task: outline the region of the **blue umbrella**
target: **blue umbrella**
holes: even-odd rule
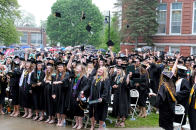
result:
[[[100,49],[99,50],[99,51],[104,52],[106,52],[106,50],[102,48]]]
[[[8,48],[5,46],[0,46],[0,50],[2,48]]]
[[[31,48],[31,47],[27,45],[24,45],[20,47],[20,49]]]

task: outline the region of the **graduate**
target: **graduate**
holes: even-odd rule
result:
[[[7,84],[7,80],[6,73],[7,71],[6,68],[7,70],[6,66],[4,66],[1,62],[0,64],[0,116],[2,113],[2,115],[6,114],[3,112],[3,105],[5,102],[6,92]]]
[[[69,99],[66,99],[66,97],[68,93],[67,93],[69,85],[69,74],[66,73],[66,71],[64,71],[64,63],[60,62],[58,63],[57,64],[57,69],[56,74],[53,79],[52,84],[52,96],[54,100],[55,98],[56,106],[56,110],[58,121],[57,125],[55,126],[60,126],[62,127],[63,125],[63,121],[64,123],[65,119],[67,108],[65,108],[65,102],[67,101],[64,101]],[[62,115],[62,120],[61,118]]]
[[[36,61],[36,67],[33,73],[32,73],[30,82],[32,87],[32,92],[33,102],[32,109],[36,111],[36,117],[32,120],[37,121],[43,121],[44,119],[44,111],[45,107],[44,96],[44,87],[42,81],[43,81],[45,77],[45,73],[42,69],[42,61]],[[39,117],[39,109],[42,113],[42,114],[40,118]]]
[[[99,130],[103,130],[103,126],[105,119],[106,121],[108,105],[111,101],[110,88],[110,81],[108,77],[108,72],[106,68],[107,67],[102,67],[100,68],[99,68],[96,75],[89,83],[86,87],[82,89],[81,93],[85,95],[89,96],[89,101],[94,100],[99,100],[100,102],[101,103],[97,103],[89,105],[89,118],[91,118],[91,129],[89,130],[94,130],[95,126],[95,121],[98,122],[99,122]]]
[[[33,115],[31,107],[32,103],[32,94],[30,82],[32,72],[33,72],[34,67],[32,63],[31,64],[31,59],[27,59],[27,61],[25,65],[25,68],[21,70],[22,72],[19,82],[19,86],[20,96],[19,98],[20,106],[24,108],[25,112],[23,116],[21,117],[26,118],[28,119],[32,117]],[[23,61],[24,63],[24,60]]]
[[[117,117],[117,122],[115,126],[116,127],[125,127],[125,118],[129,117],[128,116],[128,110],[130,105],[129,104],[130,102],[128,97],[129,97],[128,93],[130,90],[130,86],[129,84],[130,80],[130,76],[132,76],[132,73],[128,74],[128,76],[125,76],[125,71],[124,73],[123,67],[119,66],[117,66],[117,74],[113,83],[112,82],[112,87],[114,91],[114,95],[113,108],[113,112],[112,110],[113,117]],[[122,118],[122,121],[120,121],[120,118]]]
[[[196,90],[196,83],[195,85],[196,81],[196,65],[194,65],[193,68],[194,68],[192,72],[192,79],[190,81],[192,86],[188,102],[189,102],[188,116],[191,130],[195,130],[196,128],[196,122],[195,124],[196,116],[196,94],[195,96]]]
[[[187,68],[183,66],[179,65],[178,64],[177,69],[176,78],[178,79],[175,84],[176,86],[176,90],[177,98],[176,96],[177,104],[181,104],[185,109],[185,114],[184,118],[185,117],[182,123],[182,125],[185,125],[186,123],[186,117],[188,113],[188,101],[190,93],[190,84],[187,78]],[[181,123],[182,117],[184,116],[180,115],[175,115],[175,122],[180,123]]]
[[[82,120],[84,116],[84,109],[82,109],[79,105],[79,99],[80,93],[87,84],[88,83],[87,79],[85,75],[86,75],[86,69],[84,65],[80,64],[79,64],[76,66],[75,75],[71,80],[70,89],[71,89],[70,92],[70,101],[69,108],[68,108],[70,113],[75,117],[76,123],[74,127],[72,128],[77,129],[82,129],[83,126],[82,121]],[[69,63],[68,64],[67,68],[70,72],[71,70],[71,68]],[[73,60],[73,55],[72,55],[69,62],[71,61]]]
[[[149,82],[148,73],[146,69],[147,67],[147,66],[143,64],[138,68],[140,75],[140,79],[142,79],[142,83],[136,83],[136,87],[138,91],[140,96],[139,95],[138,104],[140,107],[140,112],[138,116],[143,117],[141,118],[146,117],[147,117],[146,110],[146,106],[147,94],[149,91]]]
[[[46,67],[46,71],[45,75],[46,74],[43,82],[42,82],[44,87],[44,91],[45,105],[45,109],[47,116],[48,114],[48,119],[44,122],[47,123],[51,124],[55,123],[55,119],[54,118],[56,111],[55,106],[56,108],[55,104],[56,106],[54,99],[52,97],[52,82],[55,75],[54,73],[54,69],[53,66],[55,66],[51,63],[47,63]]]
[[[12,65],[13,63],[12,70],[11,69],[8,73],[8,75],[10,71],[11,74],[7,76],[8,80],[9,82],[10,80],[10,93],[12,96],[12,105],[14,106],[14,110],[10,116],[16,117],[20,116],[19,105],[19,79],[21,75],[21,72],[23,71],[21,71],[25,64],[23,61],[20,66],[19,61],[13,60]]]
[[[163,128],[164,129],[169,130],[173,130],[173,125],[175,113],[175,104],[176,100],[175,96],[177,96],[175,86],[176,79],[174,76],[178,60],[180,59],[180,54],[178,54],[177,57],[176,61],[172,69],[172,71],[167,70],[169,69],[164,69],[161,76],[161,81],[160,79],[158,94],[152,93],[149,94],[150,98],[153,94],[153,96],[156,96],[156,101],[154,106],[157,108],[159,108],[159,126]]]

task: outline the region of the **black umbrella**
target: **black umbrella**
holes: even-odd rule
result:
[[[92,45],[87,45],[86,48],[89,48],[94,49],[96,48]]]
[[[15,51],[11,53],[11,55],[22,54],[26,53],[25,52],[25,50],[17,50],[19,51]]]

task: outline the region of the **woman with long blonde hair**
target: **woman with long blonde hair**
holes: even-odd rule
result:
[[[25,67],[22,71],[22,74],[19,81],[20,93],[19,99],[19,103],[21,107],[24,107],[25,113],[22,117],[28,119],[32,117],[33,115],[31,107],[32,105],[32,94],[30,82],[31,76],[31,74],[34,68],[32,64],[30,59],[27,59],[27,62],[25,63]]]
[[[103,126],[105,119],[106,121],[108,105],[111,101],[110,92],[110,81],[108,77],[108,69],[107,71],[106,67],[100,67],[97,72],[95,77],[91,79],[93,80],[81,91],[81,93],[89,96],[89,100],[97,100],[100,102],[98,103],[97,103],[89,105],[89,116],[91,119],[91,129],[89,130],[94,130],[95,126],[95,120],[100,123],[99,128],[99,130],[103,130]],[[90,95],[89,93],[90,91]]]
[[[117,74],[113,83],[112,82],[112,87],[114,91],[113,109],[112,113],[113,115],[113,117],[117,117],[118,120],[117,121],[115,127],[125,127],[125,118],[129,117],[128,116],[129,102],[129,96],[128,94],[130,90],[129,80],[129,76],[133,74],[132,73],[127,76],[126,76],[122,66],[117,66]],[[122,118],[122,121],[120,121],[120,118]]]
[[[51,95],[52,95],[52,82],[55,75],[54,74],[54,70],[53,66],[54,67],[52,63],[47,63],[46,68],[46,72],[44,73],[46,73],[43,83],[44,89],[45,105],[46,114],[47,114],[49,118],[44,122],[46,123],[53,124],[55,121],[54,117],[55,115],[55,103]]]
[[[57,66],[56,74],[53,79],[52,82],[52,96],[54,100],[55,98],[56,106],[56,110],[58,121],[57,125],[55,126],[60,126],[62,127],[63,125],[64,120],[65,122],[65,117],[67,113],[66,113],[67,108],[65,108],[65,102],[67,95],[69,84],[69,74],[65,73],[64,68],[65,63],[59,62]]]
[[[71,114],[74,114],[71,116],[75,116],[76,123],[74,127],[72,128],[77,129],[75,128],[80,129],[82,129],[83,125],[82,124],[82,120],[84,116],[84,110],[83,108],[79,106],[79,99],[78,97],[80,96],[80,92],[82,91],[85,86],[87,86],[88,81],[86,77],[86,69],[84,65],[80,64],[76,66],[75,74],[74,78],[71,79],[71,88],[70,105],[69,110]]]

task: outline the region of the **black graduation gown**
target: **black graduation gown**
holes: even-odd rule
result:
[[[89,116],[90,118],[94,117],[97,122],[100,121],[105,121],[107,116],[108,106],[108,105],[111,101],[110,90],[110,81],[107,77],[105,80],[106,81],[101,81],[97,82],[97,84],[95,87],[96,79],[93,78],[91,83],[91,81],[90,81],[87,86],[83,89],[85,95],[90,96],[90,101],[92,100],[96,100],[100,98],[102,99],[102,102],[100,103],[93,104],[89,105]],[[94,109],[94,116],[93,113],[93,107]]]
[[[176,100],[177,98],[177,103],[182,105],[183,107],[184,105],[185,110],[185,114],[183,122],[182,126],[183,125],[187,124],[186,123],[186,116],[188,113],[188,101],[190,93],[190,85],[188,80],[186,79],[188,78],[184,78],[181,83],[181,87],[179,92],[175,93],[177,94]],[[175,115],[175,122],[180,123],[181,123],[182,117],[182,115]]]
[[[130,91],[130,87],[129,83],[128,85],[126,81],[127,77],[125,76],[122,82],[123,83],[119,82],[118,87],[114,89],[114,94],[113,109],[112,113],[113,117],[121,116],[119,117],[123,118],[121,117],[126,117],[127,119],[128,115],[128,110],[130,105],[128,104],[130,104],[129,97],[131,95],[128,95],[128,91]],[[112,85],[113,87],[113,85],[117,85],[117,81],[114,81]]]
[[[44,87],[42,83],[40,86],[32,87],[32,93],[33,103],[31,107],[33,110],[45,110],[44,106],[45,107],[44,91]],[[36,72],[33,72],[31,75],[31,85],[34,84],[36,84],[38,79],[35,79],[35,76]],[[39,82],[42,82],[44,80],[45,76],[45,72],[43,71],[42,70],[39,78]]]
[[[44,88],[44,92],[45,106],[45,110],[47,115],[50,116],[55,116],[56,110],[56,105],[54,99],[52,98],[52,80],[51,82],[51,83],[45,83],[45,81],[42,82]],[[52,79],[53,81],[54,76],[52,74]]]
[[[69,74],[65,74],[64,78],[65,79],[61,80],[61,75],[58,75],[58,77],[56,81],[56,77],[57,75],[54,76],[53,81],[53,82],[58,81],[62,81],[64,83],[62,84],[52,84],[52,95],[56,95],[55,101],[56,103],[56,113],[62,114],[66,114],[67,107],[66,109],[65,107],[65,103],[67,99],[66,98],[69,85]]]
[[[137,87],[137,89],[139,93],[138,105],[142,107],[146,107],[147,94],[149,91],[149,80],[147,74],[148,73],[144,73],[139,77],[141,78],[143,82],[138,84],[140,85]]]
[[[22,73],[22,69],[21,71],[19,67],[17,68],[16,68],[11,72],[15,73],[15,76],[12,77],[11,75],[10,80],[10,90],[12,97],[12,105],[19,105],[19,79]]]
[[[158,94],[156,97],[155,107],[158,108],[159,108],[159,126],[166,130],[173,130],[173,125],[175,113],[175,101],[172,100],[171,95],[170,95],[168,90],[166,90],[164,84],[162,84],[159,89]]]
[[[4,76],[2,77],[0,77],[0,105],[4,104],[6,95],[7,81],[6,82],[7,78]]]
[[[84,75],[81,79],[77,89],[74,90],[73,88],[75,83],[75,77],[71,80],[70,95],[70,99],[69,108],[68,108],[71,115],[71,116],[75,116],[84,117],[84,112],[79,106],[79,102],[75,100],[78,98],[78,97],[80,93],[83,89],[86,85],[87,87],[88,81],[87,79]]]
[[[117,72],[114,72],[111,76],[109,73],[109,79],[111,84],[112,85],[114,81],[117,74]],[[114,94],[114,89],[112,89],[111,92],[111,94]],[[111,86],[111,87],[112,87],[113,86]]]
[[[20,105],[21,107],[30,108],[31,108],[32,104],[33,104],[32,95],[30,92],[31,88],[31,85],[27,83],[29,75],[29,72],[26,76],[26,78],[25,76],[23,80],[22,87],[21,85],[19,89],[20,91],[20,95],[19,99]]]
[[[154,63],[153,62],[148,70],[150,80],[151,78],[150,83],[150,87],[154,93],[157,93],[158,91],[160,77],[162,72],[165,67],[164,65],[157,65]]]
[[[196,130],[196,122],[195,124],[196,118],[196,111],[195,107],[196,99],[196,93],[195,95],[196,91],[196,85],[192,86],[194,87],[194,92],[192,96],[191,103],[189,104],[188,115],[190,126],[191,130]]]

